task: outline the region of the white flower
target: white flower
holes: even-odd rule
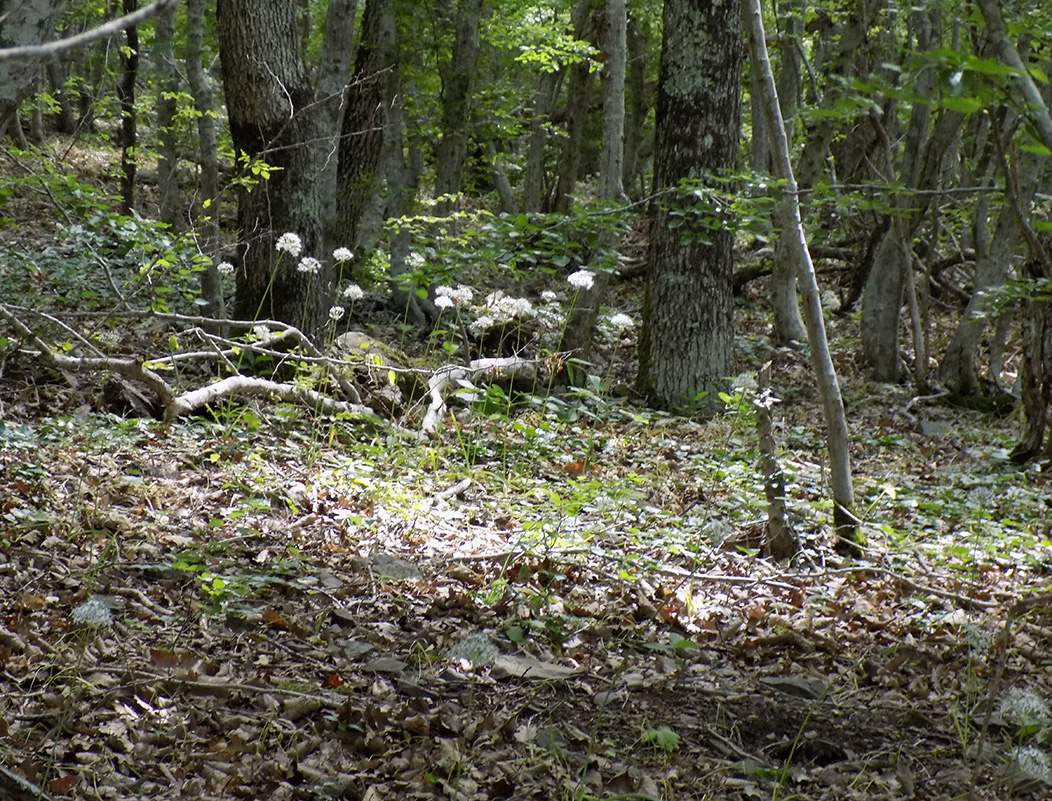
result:
[[[108,626],[114,621],[109,607],[103,600],[96,596],[92,596],[75,607],[70,615],[74,624],[95,628]]]
[[[272,336],[269,327],[264,324],[258,324],[253,327],[253,334],[255,338],[262,340],[267,340]]]
[[[450,296],[456,303],[465,305],[472,303],[474,292],[471,288],[464,285],[460,285],[454,290]]]
[[[545,290],[541,292],[540,296],[543,301],[550,303],[558,301],[558,294],[551,290]]]
[[[294,233],[284,233],[278,239],[276,245],[276,249],[289,254],[294,257],[298,257],[302,250],[302,242],[299,236]]]
[[[1050,711],[1044,699],[1030,688],[1013,687],[1004,693],[999,706],[999,714],[1005,719],[1018,724],[1030,723],[1036,720],[1045,721],[1050,720]]]
[[[576,272],[571,274],[567,277],[567,281],[575,288],[588,290],[592,288],[594,283],[594,274],[587,270],[581,269]]]
[[[1044,782],[1052,782],[1052,766],[1046,754],[1038,748],[1033,746],[1026,746],[1015,751],[1015,758],[1017,769],[1022,776],[1040,780]]]
[[[364,297],[364,292],[362,288],[356,284],[350,284],[342,291],[342,296],[352,302],[359,300]]]
[[[531,317],[536,315],[531,303],[526,298],[514,298],[505,296],[497,299],[493,306],[494,311],[501,317],[505,319],[510,319],[520,317]]]
[[[441,295],[436,298],[434,302],[436,307],[440,309],[445,309],[453,307],[455,304],[454,300],[450,297],[446,295]]]
[[[353,258],[353,254],[351,250],[345,247],[341,247],[334,250],[332,255],[334,260],[338,263],[351,260]]]
[[[424,266],[426,262],[424,256],[418,253],[412,253],[406,258],[406,262],[409,267],[416,269],[418,269]]]
[[[328,314],[330,320],[334,321],[338,321],[344,316],[345,312],[345,308],[337,305],[330,308]]]
[[[472,325],[472,328],[479,333],[483,333],[496,325],[498,321],[491,315],[488,314],[478,317]]]
[[[634,321],[628,314],[619,313],[609,317],[609,323],[614,327],[618,329],[626,329],[634,327]]]
[[[225,261],[220,263],[215,267],[219,273],[223,275],[229,275],[233,273],[235,269],[233,264]]]
[[[436,287],[435,294],[441,298],[447,298],[457,305],[469,304],[473,298],[473,290],[469,287],[461,285],[457,287],[447,286]]]
[[[297,268],[299,272],[302,272],[312,274],[317,274],[321,268],[321,264],[318,259],[311,257],[304,257],[299,263]]]

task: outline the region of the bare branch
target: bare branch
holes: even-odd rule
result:
[[[43,59],[85,45],[97,40],[110,36],[147,19],[174,0],[158,0],[147,7],[115,19],[100,26],[68,38],[44,44],[0,49],[0,61]]]

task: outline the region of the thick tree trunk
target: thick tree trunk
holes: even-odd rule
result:
[[[121,212],[128,215],[135,206],[135,191],[137,135],[137,114],[135,106],[135,93],[139,59],[139,42],[137,26],[130,26],[125,31],[126,47],[120,49],[121,75],[117,84],[117,95],[121,110],[121,124],[119,134],[119,142],[121,149]],[[123,13],[128,14],[138,10],[138,0],[123,0]]]
[[[328,231],[335,212],[338,169],[339,137],[345,106],[344,100],[351,73],[351,57],[353,41],[353,29],[357,0],[329,0],[326,12],[321,51],[318,86],[320,136],[318,141],[320,170],[319,189],[321,214],[323,230]],[[330,250],[329,244],[338,246],[342,243],[328,243],[325,248],[326,253]]]
[[[45,44],[53,39],[57,19],[66,5],[66,0],[0,0],[0,48],[5,48]],[[23,98],[31,91],[40,69],[40,61],[36,59],[14,59],[0,62],[0,137],[14,119]]]
[[[52,92],[58,106],[58,111],[56,115],[56,128],[59,133],[69,135],[75,133],[77,125],[77,118],[65,86],[66,76],[65,69],[61,60],[56,57],[48,62],[46,69]]]
[[[733,323],[731,290],[732,280],[733,233],[726,229],[690,236],[686,230],[669,227],[670,205],[678,205],[678,199],[653,202],[647,285],[639,350],[639,389],[653,404],[665,408],[695,409],[710,414],[721,409],[720,395],[732,370]],[[655,182],[656,192],[676,187],[683,179],[700,181],[735,165],[741,114],[742,23],[739,0],[665,0],[663,21],[664,29],[656,116]]]
[[[158,174],[159,218],[173,227],[178,224],[180,211],[177,175],[178,153],[174,124],[177,107],[175,97],[180,88],[174,53],[174,44],[176,4],[172,3],[159,10],[155,17],[155,34],[152,58],[160,89],[156,102],[157,134],[159,138]]]
[[[441,137],[436,149],[436,166],[435,197],[454,196],[460,192],[463,168],[467,151],[471,94],[476,70],[480,43],[479,33],[483,0],[456,0],[454,11],[451,3],[446,7],[447,23],[453,26],[454,38],[450,59],[439,64],[439,72],[442,86]],[[455,205],[449,201],[442,201],[436,204],[435,211],[438,216],[446,216]]]
[[[198,249],[210,259],[200,277],[201,297],[204,302],[202,313],[207,316],[224,317],[225,309],[221,277],[216,267],[216,258],[219,246],[218,208],[214,206],[219,196],[219,169],[212,85],[203,63],[204,10],[205,0],[187,0],[187,18],[185,60],[187,79],[197,118],[197,165],[198,171],[197,198],[189,214],[191,228],[195,230]]]
[[[366,0],[352,80],[346,95],[346,107],[342,121],[338,165],[336,212],[326,240],[335,247],[358,248],[362,218],[377,192],[378,184],[377,170],[381,165],[384,139],[383,88],[383,72],[390,67],[388,56],[379,45],[381,22],[388,0]]]
[[[331,295],[327,271],[315,273],[298,269],[298,258],[275,250],[276,239],[287,232],[299,235],[303,246],[301,257],[321,258],[322,237],[315,156],[318,126],[313,110],[314,96],[298,46],[294,8],[284,0],[217,0],[217,16],[220,50],[231,135],[236,151],[251,160],[260,159],[276,169],[250,189],[239,189],[238,219],[242,268],[237,275],[237,316],[244,319],[273,318],[299,327],[308,336],[316,340],[323,331]]]

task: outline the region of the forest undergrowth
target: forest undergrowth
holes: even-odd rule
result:
[[[237,399],[169,424],[100,412],[97,382],[37,367],[8,332],[0,384],[0,766],[0,796],[18,798],[385,798],[936,799],[1043,797],[1052,785],[1049,572],[1051,563],[1047,474],[1008,461],[1020,421],[956,408],[865,378],[851,314],[828,322],[852,434],[856,498],[868,545],[861,559],[838,556],[831,535],[821,411],[806,353],[768,347],[765,304],[756,295],[738,300],[738,376],[721,417],[705,423],[648,410],[616,386],[630,386],[635,356],[633,328],[610,329],[595,354],[597,380],[577,390],[537,394],[487,391],[453,402],[435,436],[421,440],[365,422],[312,415],[301,406]],[[791,563],[775,563],[759,555],[767,505],[757,461],[753,375],[771,360],[778,456],[787,477],[788,518],[803,547]],[[147,353],[166,337],[164,326],[138,321],[120,325],[120,351]],[[4,278],[27,293],[51,279],[32,270],[34,243],[21,240],[26,272]],[[617,284],[618,313],[636,315],[639,285]],[[398,341],[393,325],[372,335]]]

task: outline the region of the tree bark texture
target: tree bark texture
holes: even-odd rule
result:
[[[574,63],[570,70],[566,101],[566,134],[560,154],[556,183],[549,209],[564,214],[569,213],[573,192],[577,182],[581,159],[582,142],[588,114],[593,76],[590,59]],[[574,10],[572,20],[575,38],[598,44],[596,15],[601,14],[602,4],[599,0],[580,0]]]
[[[121,122],[119,134],[119,141],[121,148],[121,212],[128,215],[135,206],[136,149],[137,145],[137,114],[135,106],[135,96],[139,59],[139,46],[138,27],[133,25],[125,29],[126,44],[120,51],[121,74],[117,84],[117,95],[121,110]],[[138,9],[138,0],[123,0],[123,14],[130,14]]]
[[[319,250],[322,241],[315,155],[318,126],[312,107],[314,96],[297,40],[295,10],[286,0],[217,0],[217,19],[230,131],[236,151],[253,159],[261,159],[276,169],[250,189],[239,189],[238,218],[242,267],[237,274],[237,316],[245,319],[270,318],[293,324],[314,340],[322,332],[327,316],[330,287],[326,271],[314,274],[297,270],[297,258],[275,251],[275,239],[285,233],[296,233],[303,242],[302,256],[323,257]]]
[[[524,171],[522,203],[522,207],[525,212],[541,212],[545,183],[545,154],[551,128],[550,118],[554,105],[560,79],[560,71],[551,71],[541,75],[532,105],[527,155]]]
[[[441,138],[436,149],[436,166],[435,197],[460,193],[464,162],[466,158],[468,139],[468,122],[471,106],[471,96],[477,65],[480,42],[479,33],[483,0],[456,0],[445,4],[446,23],[452,27],[454,36],[450,58],[441,62],[439,69],[442,88],[441,105]],[[435,207],[437,216],[445,216],[453,209],[453,202],[441,200]]]
[[[775,176],[786,181],[789,222],[783,232],[789,243],[803,295],[807,334],[827,429],[827,445],[830,461],[830,474],[834,503],[834,526],[840,540],[841,549],[855,555],[858,546],[864,544],[864,537],[858,529],[855,516],[850,454],[850,442],[843,401],[828,344],[823,318],[817,281],[801,218],[797,186],[790,159],[788,142],[766,48],[760,0],[748,0],[750,8],[750,51],[753,68],[762,77],[760,98],[770,139]]]
[[[0,0],[0,48],[45,44],[54,38],[56,21],[66,5],[66,0]],[[15,117],[22,99],[31,91],[40,69],[40,61],[36,59],[19,59],[0,62],[0,137]]]
[[[699,232],[694,236],[669,226],[671,205],[683,202],[678,198],[664,198],[652,203],[648,272],[639,350],[639,389],[652,403],[663,408],[697,409],[704,413],[715,413],[722,406],[718,395],[732,371],[733,322],[732,309],[733,232],[725,230]],[[677,187],[681,179],[702,180],[735,164],[741,116],[742,24],[739,0],[666,0],[657,108],[654,165],[656,191]]]
[[[224,317],[225,307],[221,277],[216,267],[216,259],[219,243],[218,209],[215,205],[219,194],[219,170],[215,113],[211,80],[204,68],[203,57],[204,15],[205,0],[187,0],[187,18],[185,60],[187,80],[197,116],[197,163],[198,167],[197,196],[189,213],[190,224],[196,235],[198,250],[210,259],[200,277],[201,295],[204,305],[202,312],[205,316]]]
[[[389,55],[380,45],[381,22],[388,0],[366,0],[352,79],[346,95],[346,104],[341,129],[338,163],[336,210],[327,241],[335,247],[358,248],[362,218],[377,190],[378,179],[377,172],[381,164],[384,140],[384,100],[383,71],[393,68]]]
[[[159,91],[156,103],[156,113],[159,142],[158,168],[159,218],[173,227],[179,222],[179,198],[177,176],[178,152],[174,125],[177,108],[175,95],[180,89],[174,51],[175,20],[176,4],[169,4],[158,11],[155,17],[155,31],[152,58],[159,85]]]
[[[321,50],[318,85],[320,135],[318,140],[320,172],[320,202],[323,230],[327,231],[335,213],[338,167],[339,137],[344,110],[346,93],[351,74],[351,59],[353,40],[353,31],[357,0],[329,0],[326,11]],[[325,253],[332,249],[326,244]]]
[[[625,111],[622,185],[625,192],[634,198],[642,196],[645,191],[640,163],[640,153],[643,145],[644,127],[649,107],[646,84],[646,38],[636,18],[630,14],[627,21],[626,38],[627,61],[626,65],[627,107]]]
[[[625,81],[627,13],[625,0],[606,0],[601,43],[606,56],[601,73],[603,96],[603,107],[599,198],[611,205],[625,200],[622,182],[623,150],[625,111]],[[579,358],[588,358],[591,352],[593,334],[601,303],[606,294],[610,278],[610,272],[602,271],[595,274],[592,287],[580,290],[575,297],[568,319],[562,349],[574,351]],[[620,242],[620,231],[612,224],[601,235],[601,245],[605,251],[617,252]]]

